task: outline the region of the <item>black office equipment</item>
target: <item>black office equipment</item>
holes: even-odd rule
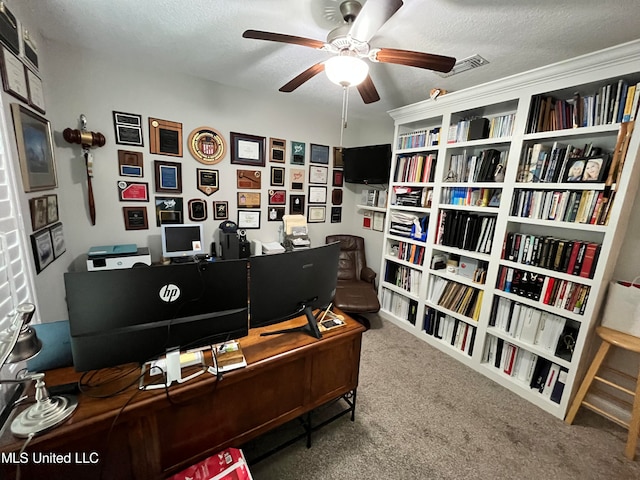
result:
[[[75,369],[81,371],[110,367],[131,362],[142,363],[176,349],[183,350],[243,337],[248,334],[247,260],[236,260],[166,265],[136,269],[65,273],[64,277],[69,317],[72,350]]]
[[[391,166],[391,144],[383,144],[377,145],[347,148],[343,148],[344,174],[344,181],[348,183],[367,184],[379,184],[388,183]]]
[[[308,324],[298,328],[268,332],[267,334],[283,333],[291,331],[301,331],[317,338],[322,338],[312,309],[318,308],[322,309],[331,303],[335,295],[340,249],[339,241],[318,247],[276,254],[250,257],[250,327],[254,328],[278,323],[303,314],[307,317]]]

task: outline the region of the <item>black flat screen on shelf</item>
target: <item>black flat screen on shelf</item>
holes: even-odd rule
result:
[[[346,148],[343,149],[344,173],[344,181],[349,183],[364,184],[375,184],[388,183],[391,165],[391,144],[376,145]]]

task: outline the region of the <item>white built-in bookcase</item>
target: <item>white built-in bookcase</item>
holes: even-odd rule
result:
[[[640,81],[640,40],[560,63],[390,111],[395,123],[395,136],[379,287],[383,317],[557,417],[563,419],[585,369],[594,327],[600,323],[599,314],[624,236],[640,175],[640,127],[632,134],[619,181],[612,186],[615,194],[606,225],[524,218],[512,214],[512,201],[524,190],[546,191],[607,190],[604,183],[548,183],[519,181],[519,169],[528,148],[537,143],[551,148],[555,142],[580,146],[591,143],[607,152],[614,152],[621,123],[527,133],[532,97],[539,95],[551,95],[557,99],[572,100],[577,92],[582,98],[622,79],[632,86]],[[538,267],[502,259],[503,246],[509,232],[602,244],[592,279]],[[582,312],[555,307],[534,299],[504,292],[497,287],[502,268],[511,268],[588,287],[589,293]],[[540,336],[538,343],[523,341],[520,332],[506,330],[495,317],[504,318],[504,305],[510,302],[547,320],[558,318],[563,326],[570,325],[578,330],[571,358],[557,356],[555,348],[546,349]],[[486,254],[436,244],[442,214],[458,211],[493,217],[494,233]],[[456,155],[467,158],[487,149],[499,150],[504,168],[504,181],[465,182],[451,174],[451,158]],[[450,127],[465,119],[480,117],[492,119],[511,115],[512,128],[492,138],[449,143]],[[553,399],[531,387],[523,368],[534,358],[541,358],[566,370],[561,379],[565,385],[561,395],[556,391]],[[485,284],[480,284],[445,269],[430,269],[434,254],[460,255],[486,263]],[[474,301],[482,291],[482,298],[474,315],[472,309],[463,314],[437,304],[431,293],[443,280],[460,284],[455,291],[469,290],[468,300]],[[446,204],[447,189],[456,187],[497,189],[501,194],[498,206],[458,206]],[[433,182],[403,181],[396,178],[396,167],[401,157],[414,155],[435,156]],[[399,213],[426,218],[427,235],[424,241],[390,233],[391,224]],[[396,206],[394,187],[431,189],[431,204],[426,206],[426,194],[421,206]],[[494,338],[501,339],[503,347],[513,351],[522,358],[514,375],[505,374],[505,364],[497,368],[494,354],[497,342]],[[440,131],[438,144],[411,147],[400,142],[408,134],[435,130]],[[446,323],[458,328],[448,331],[452,339],[442,340],[424,330],[437,312],[453,320],[439,321],[446,326],[440,333],[447,337]],[[410,250],[413,244],[424,249],[422,266],[399,256],[400,243]],[[553,387],[559,374],[556,370]]]

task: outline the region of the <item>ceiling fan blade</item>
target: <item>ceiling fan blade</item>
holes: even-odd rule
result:
[[[384,48],[372,50],[372,59],[379,62],[411,66],[421,68],[433,70],[445,73],[450,72],[456,62],[455,58],[451,57],[405,50],[395,49]]]
[[[373,103],[380,100],[380,97],[369,74],[364,81],[357,86],[358,91],[360,94],[365,104]]]
[[[243,38],[258,39],[283,43],[294,44],[317,49],[320,49],[324,47],[325,43],[321,41],[307,38],[289,35],[255,30],[247,30],[242,34]]]
[[[353,39],[363,42],[368,42],[376,33],[393,15],[403,4],[403,0],[367,0],[352,25],[349,34]]]
[[[297,76],[278,90],[281,92],[290,93],[307,81],[314,77],[316,75],[324,70],[324,62],[320,62],[312,66]]]

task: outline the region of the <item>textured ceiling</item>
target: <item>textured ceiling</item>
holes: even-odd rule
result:
[[[327,16],[338,9],[341,0],[15,0],[27,8],[45,38],[125,57],[149,67],[160,66],[236,87],[272,93],[308,67],[329,57],[329,53],[304,47],[242,38],[243,30],[254,29],[300,36],[325,41],[327,32],[343,20],[339,14]],[[455,91],[604,48],[640,38],[640,5],[638,0],[617,0],[613,2],[598,0],[404,0],[404,5],[379,31],[370,43],[372,47],[398,48],[463,58],[478,54],[490,61],[488,65],[444,79],[430,71],[406,66],[372,63],[370,73],[381,97],[379,102],[365,105],[355,91],[350,96],[349,115],[380,115],[391,109],[428,98],[429,89],[437,87]],[[342,103],[341,90],[321,73],[291,93],[279,94],[338,109]]]

